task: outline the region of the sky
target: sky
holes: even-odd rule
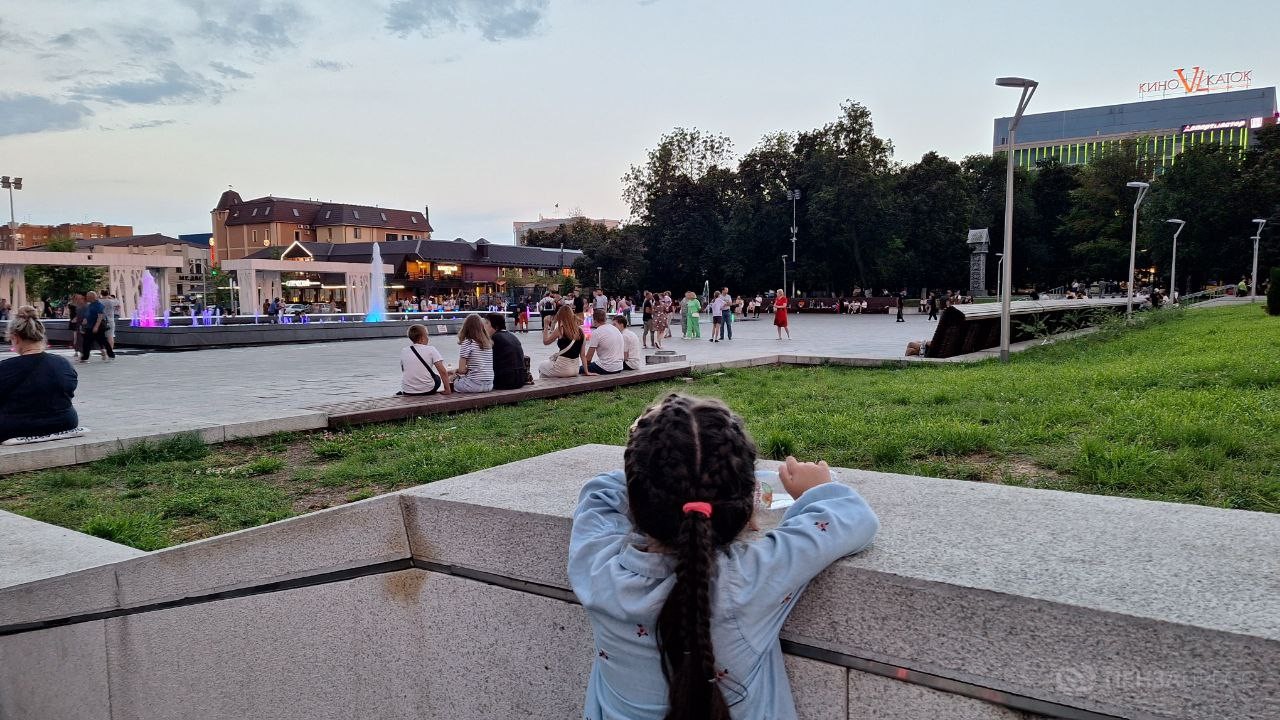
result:
[[[931,149],[954,159],[991,150],[992,120],[1013,113],[1017,92],[993,85],[995,76],[1021,75],[1041,82],[1028,113],[1138,101],[1138,83],[1169,78],[1175,68],[1205,67],[1214,72],[1252,70],[1256,87],[1280,83],[1280,54],[1272,34],[1280,24],[1280,3],[1247,0],[1222,13],[1201,2],[1006,2],[917,0],[912,2],[689,0],[0,0],[0,174],[24,177],[25,188],[15,195],[17,221],[48,224],[94,220],[172,235],[210,231],[210,211],[228,186],[247,198],[272,195],[415,209],[428,205],[436,237],[512,243],[512,222],[579,210],[587,216],[626,219],[619,178],[673,127],[694,127],[727,135],[740,155],[770,132],[813,129],[835,119],[844,100],[868,106],[879,135],[893,141],[896,161],[909,164]]]

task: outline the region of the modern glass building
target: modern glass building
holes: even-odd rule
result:
[[[1083,164],[1118,147],[1121,141],[1137,138],[1139,151],[1153,158],[1157,169],[1171,165],[1183,150],[1200,144],[1211,143],[1237,148],[1243,152],[1258,129],[1277,121],[1276,87],[1214,93],[1201,93],[1180,97],[1064,111],[1024,115],[1016,132],[1015,160],[1020,167],[1033,168],[1038,161],[1052,157],[1067,165]],[[994,120],[993,152],[1008,151],[1008,127],[1011,117]]]

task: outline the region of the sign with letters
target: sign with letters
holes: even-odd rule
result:
[[[1150,82],[1138,83],[1138,90],[1140,97],[1157,92],[1163,97],[1171,93],[1185,95],[1209,92],[1248,88],[1253,81],[1252,75],[1253,70],[1240,70],[1229,72],[1213,72],[1198,65],[1191,68],[1179,68],[1174,70],[1171,78]]]

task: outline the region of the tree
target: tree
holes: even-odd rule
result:
[[[105,274],[103,268],[79,266],[28,266],[25,271],[25,281],[29,296],[59,302],[67,300],[74,294],[101,289]],[[68,236],[55,236],[41,249],[50,252],[72,252],[76,250],[76,241]]]
[[[595,268],[603,268],[604,287],[608,293],[629,295],[642,287],[647,275],[647,264],[643,239],[640,231],[628,226],[622,228],[605,230],[589,237],[583,246],[583,254],[574,264],[575,270],[580,277],[594,278]]]
[[[1099,280],[1127,279],[1132,216],[1135,190],[1126,186],[1129,181],[1152,179],[1152,163],[1150,158],[1139,156],[1136,140],[1114,142],[1107,151],[1084,167],[1079,176],[1080,186],[1071,192],[1072,208],[1065,218],[1058,235],[1071,246],[1072,264],[1084,278]],[[1145,266],[1150,260],[1149,255],[1139,255],[1138,266]]]
[[[892,237],[877,265],[892,290],[908,285],[932,288],[967,288],[969,250],[966,240],[974,197],[960,165],[934,152],[928,152],[916,163],[903,168],[892,178],[892,195],[895,199],[892,220]]]

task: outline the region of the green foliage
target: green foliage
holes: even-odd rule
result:
[[[630,424],[649,404],[673,391],[722,399],[741,416],[765,458],[823,459],[836,466],[1280,512],[1280,439],[1275,419],[1280,411],[1280,343],[1271,318],[1248,306],[1191,311],[1169,310],[1106,316],[1103,331],[1015,354],[1010,363],[913,365],[905,368],[775,367],[739,369],[616,390],[345,430],[225,444],[211,452],[203,446],[171,444],[113,463],[0,476],[0,508],[147,549],[200,538],[588,443],[625,444]],[[282,452],[295,460],[285,469]]]
[[[167,546],[166,527],[164,520],[159,516],[148,513],[119,513],[110,515],[97,515],[90,519],[80,528],[82,532],[111,541],[146,551],[157,550]]]
[[[115,467],[125,467],[162,462],[199,460],[209,455],[211,451],[196,433],[184,433],[157,442],[145,441],[134,444],[95,463],[100,466]]]
[[[257,476],[273,474],[284,468],[286,463],[282,458],[267,456],[257,458],[246,466],[246,471],[249,476]]]
[[[47,298],[53,302],[60,303],[70,298],[74,294],[103,289],[105,272],[102,268],[70,266],[28,266],[24,273],[28,296],[32,298]],[[74,252],[76,248],[76,240],[66,236],[58,236],[50,239],[48,243],[39,250],[51,252]]]
[[[1276,316],[1280,316],[1280,267],[1274,267],[1271,269],[1267,294],[1267,310],[1270,315]]]

